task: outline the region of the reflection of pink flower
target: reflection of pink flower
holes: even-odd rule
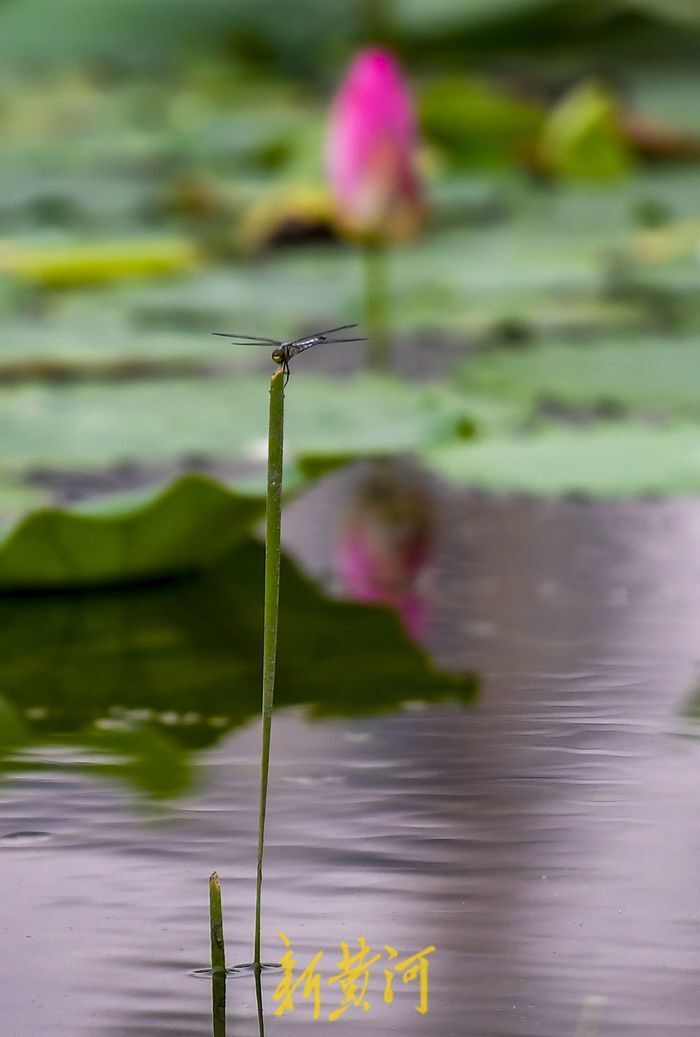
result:
[[[354,600],[390,606],[400,615],[406,632],[413,640],[420,641],[424,639],[428,615],[426,579],[434,548],[434,534],[431,502],[423,488],[411,475],[378,467],[359,485],[345,518],[335,564],[345,590]]]
[[[385,604],[396,610],[401,617],[405,631],[411,639],[420,641],[424,634],[427,617],[427,605],[424,595],[411,585],[410,577],[416,575],[411,570],[414,564],[419,571],[423,561],[423,551],[418,551],[415,558],[398,559],[384,556],[377,549],[377,545],[359,529],[348,536],[341,546],[339,558],[339,568],[346,590],[354,600],[375,604]],[[409,571],[403,571],[406,564]]]
[[[340,222],[349,232],[380,240],[408,238],[418,228],[423,212],[422,190],[416,164],[418,135],[412,102],[398,64],[390,53],[377,47],[361,51],[353,63],[336,97],[332,110],[327,145],[327,163],[330,182]]]

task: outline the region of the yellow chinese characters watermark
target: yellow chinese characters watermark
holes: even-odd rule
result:
[[[414,1007],[421,1015],[428,1012],[428,988],[429,956],[437,949],[431,945],[416,953],[399,959],[399,950],[387,944],[382,951],[374,953],[363,937],[357,937],[358,951],[352,951],[348,943],[341,941],[341,954],[336,963],[337,972],[327,979],[327,986],[336,988],[340,995],[339,1003],[327,1014],[328,1021],[336,1021],[349,1009],[353,1007],[368,1011],[371,1006],[367,996],[372,967],[383,961],[384,982],[383,999],[384,1004],[392,1004],[395,996],[394,983],[399,976],[403,984],[418,983],[418,1004]],[[272,998],[279,1003],[274,1015],[281,1016],[295,1007],[294,995],[312,1001],[314,1019],[318,1019],[321,1012],[322,977],[318,967],[324,951],[317,952],[301,972],[296,973],[297,964],[289,938],[283,933],[279,933],[286,949],[281,962],[283,975]]]
[[[426,1014],[428,1010],[428,968],[429,964],[427,956],[435,950],[435,946],[428,946],[421,951],[398,962],[392,968],[384,970],[385,980],[384,999],[385,1003],[392,1003],[394,998],[393,982],[397,973],[402,975],[403,984],[419,980],[419,1003],[415,1009],[422,1014]],[[399,953],[394,947],[385,946],[386,950],[390,959],[397,957]]]
[[[286,949],[281,961],[283,976],[273,995],[273,1000],[281,1002],[274,1014],[280,1016],[294,1008],[294,995],[300,986],[302,987],[301,996],[306,999],[313,998],[313,1018],[318,1020],[321,1008],[321,976],[316,972],[316,968],[323,955],[323,951],[319,951],[297,978],[294,978],[296,962],[291,946],[291,942],[285,934],[280,932],[280,937],[285,945]]]
[[[369,982],[371,966],[381,959],[381,953],[368,957],[371,952],[364,938],[360,936],[357,941],[361,949],[355,954],[351,956],[348,944],[341,940],[341,957],[336,964],[340,971],[328,980],[329,985],[338,984],[343,996],[340,1006],[330,1013],[328,1017],[329,1021],[335,1021],[352,1005],[360,1007],[365,1011],[369,1010],[370,1005],[365,996]]]

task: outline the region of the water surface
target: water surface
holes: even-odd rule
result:
[[[431,486],[435,525],[422,638],[439,667],[480,674],[479,700],[421,693],[415,682],[373,704],[349,678],[340,702],[318,702],[316,690],[335,664],[322,640],[303,649],[316,665],[308,696],[283,694],[274,723],[264,901],[264,957],[280,959],[280,930],[289,936],[301,967],[320,949],[324,977],[335,973],[340,941],[364,937],[376,951],[391,945],[407,955],[432,944],[428,1016],[418,1014],[415,984],[398,988],[394,1004],[384,1005],[382,968],[373,969],[367,1013],[354,1007],[332,1026],[334,1032],[462,1037],[561,1037],[574,1032],[588,998],[605,999],[594,1032],[622,1037],[681,1037],[696,1032],[700,1011],[700,892],[700,746],[693,720],[700,626],[700,503],[692,501],[618,503],[550,502],[460,494]],[[229,962],[250,961],[258,775],[258,721],[238,704],[234,723],[222,702],[203,719],[196,700],[222,681],[221,644],[233,634],[199,618],[189,591],[181,601],[177,623],[192,633],[200,684],[187,677],[194,703],[167,716],[167,686],[186,670],[186,653],[175,658],[167,681],[162,668],[172,656],[172,626],[148,626],[150,643],[133,642],[120,691],[104,691],[135,709],[140,697],[191,746],[171,798],[151,799],[94,748],[54,739],[8,751],[0,793],[0,875],[4,892],[0,936],[0,1035],[14,1037],[205,1035],[211,1033],[209,986],[189,973],[208,963],[207,877],[216,867],[223,885]],[[329,587],[337,586],[338,530],[363,470],[331,477],[286,510],[286,545],[307,572]],[[48,732],[60,722],[41,717],[39,703],[60,695],[64,720],[69,715],[71,678],[95,613],[82,602],[83,625],[57,639],[46,617],[33,630],[37,666],[27,683],[27,658],[5,664],[4,689],[23,689],[18,715]],[[272,994],[279,977],[268,975],[264,989],[268,1035],[326,1033],[328,1022],[314,1023],[303,997],[293,1012],[275,1019]],[[241,977],[228,985],[228,1033],[257,1034],[253,983]],[[135,639],[125,615],[99,630],[105,659],[120,637]],[[338,1003],[338,990],[325,986],[323,1020]]]

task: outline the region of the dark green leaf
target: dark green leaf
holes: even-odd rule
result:
[[[99,513],[99,509],[66,511],[47,509],[32,513],[0,541],[0,590],[67,587],[94,584],[113,584],[151,580],[199,569],[230,544],[243,536],[264,512],[264,503],[261,497],[243,495],[197,475],[183,478],[155,496],[134,496],[129,503],[111,504],[111,513]]]
[[[128,779],[150,792],[163,794],[179,791],[187,777],[185,750],[214,743],[226,730],[243,725],[259,713],[262,618],[263,548],[247,540],[225,554],[214,569],[178,583],[114,592],[85,592],[62,596],[0,598],[0,682],[6,702],[0,713],[0,746],[12,756],[5,769],[20,765],[16,755],[23,745],[70,744],[93,748],[100,756],[89,764]],[[389,610],[327,600],[287,559],[283,560],[276,707],[302,706],[313,715],[350,716],[395,709],[408,700],[472,702],[476,688],[474,677],[439,674],[430,665],[424,652],[405,637],[395,614]],[[37,631],[41,631],[41,651],[37,651]],[[115,764],[112,753],[127,760]]]

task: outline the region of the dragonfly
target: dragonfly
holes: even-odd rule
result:
[[[277,340],[270,338],[239,333],[215,332],[213,334],[230,338],[234,344],[246,345],[251,344],[265,345],[274,347],[271,357],[274,363],[280,365],[285,377],[285,387],[289,381],[290,373],[289,363],[291,359],[315,345],[326,342],[331,343],[344,343],[366,341],[366,338],[354,337],[328,338],[332,335],[358,327],[358,324],[349,324],[317,332],[312,335],[288,341]]]

